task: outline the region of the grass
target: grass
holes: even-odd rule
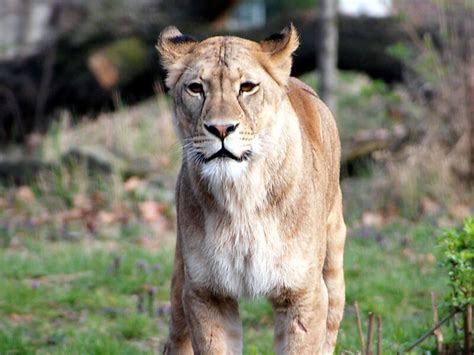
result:
[[[116,246],[112,252],[107,240],[72,242],[47,242],[43,240],[26,240],[26,246],[20,251],[3,250],[0,255],[0,275],[2,286],[0,290],[0,340],[0,353],[15,352],[23,353],[22,348],[48,352],[61,353],[67,349],[95,349],[93,353],[129,353],[140,353],[151,348],[144,343],[158,342],[166,336],[167,315],[160,317],[137,311],[138,294],[146,294],[146,288],[152,286],[157,288],[153,308],[167,304],[172,255],[168,250],[150,252],[124,238],[115,242]],[[120,268],[112,270],[113,261],[118,255],[121,259]],[[151,266],[159,264],[159,268]]]
[[[105,176],[91,175],[84,165],[61,166],[23,187],[0,186],[0,354],[150,354],[159,352],[167,336],[169,319],[169,292],[173,255],[175,221],[172,189],[178,164],[179,146],[173,136],[169,110],[163,101],[152,100],[132,108],[122,108],[114,115],[103,115],[96,121],[70,126],[65,118],[46,135],[36,153],[42,160],[59,161],[62,154],[78,147],[101,146],[127,164],[136,158],[149,163],[150,173],[144,177],[125,177],[115,171]],[[435,236],[439,233],[435,217],[427,217],[414,221],[393,216],[378,224],[364,223],[364,212],[378,213],[391,202],[374,188],[372,171],[368,171],[363,177],[343,180],[345,214],[349,227],[345,258],[347,297],[345,313],[338,341],[337,352],[356,353],[359,347],[353,303],[357,300],[365,320],[369,311],[383,318],[383,353],[393,353],[401,350],[432,325],[430,292],[443,295],[448,279],[436,265]],[[387,106],[404,98],[383,85],[352,74],[343,74],[340,81],[345,82],[341,92],[339,118],[343,139],[350,139],[351,133],[359,129],[389,126],[394,123]],[[264,299],[241,301],[241,312],[244,328],[244,354],[273,354],[273,319],[271,305]],[[433,340],[428,340],[417,350],[433,350]],[[311,76],[304,79],[313,84],[315,79]]]
[[[99,238],[71,242],[45,240],[40,236],[23,236],[23,246],[18,250],[9,248],[0,250],[0,353],[88,353],[107,354],[152,353],[162,346],[167,334],[168,313],[155,311],[168,304],[172,257],[172,248],[168,246],[157,250],[148,250],[137,244],[132,231],[128,231],[118,238]],[[433,253],[435,242],[436,228],[428,221],[415,225],[400,220],[380,228],[353,228],[348,237],[345,257],[347,290],[346,311],[339,338],[338,351],[355,351],[359,348],[353,304],[357,300],[363,313],[373,312],[383,317],[384,333],[383,347],[386,352],[399,351],[431,325],[430,292],[443,293],[446,278],[437,267]],[[245,331],[245,354],[266,354],[273,352],[272,337],[273,320],[271,307],[264,299],[242,302],[241,312]],[[153,311],[149,315],[147,289],[152,286],[157,288],[153,303]],[[144,294],[143,311],[137,311],[139,294]],[[120,257],[120,267],[114,271],[112,266],[116,257]],[[430,348],[433,344],[427,342],[424,347]]]
[[[351,312],[352,316],[346,317],[343,324],[340,340],[339,349],[348,348],[352,350],[357,349],[354,314],[352,306],[355,300],[360,304],[362,313],[372,312],[381,316],[384,322],[384,348],[386,352],[393,352],[400,351],[431,325],[432,321],[431,315],[430,292],[442,294],[445,286],[445,275],[441,275],[432,253],[434,249],[436,231],[431,225],[423,225],[409,226],[395,223],[380,230],[366,230],[356,231],[350,236],[345,259],[347,286],[347,312]]]

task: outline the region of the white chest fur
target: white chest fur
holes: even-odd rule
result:
[[[223,220],[209,214],[206,219],[206,234],[200,247],[201,255],[193,263],[193,268],[189,272],[192,279],[200,284],[205,285],[214,291],[234,297],[254,297],[268,294],[274,290],[285,287],[292,288],[296,287],[302,282],[309,265],[303,259],[296,248],[289,256],[286,251],[293,248],[286,244],[279,232],[275,220],[270,217],[252,220],[250,216],[244,214]]]

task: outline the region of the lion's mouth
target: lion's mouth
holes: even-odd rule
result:
[[[249,159],[251,155],[252,154],[250,150],[244,151],[240,157],[238,157],[233,154],[224,147],[223,146],[220,150],[213,154],[209,157],[206,158],[202,153],[199,153],[199,160],[205,163],[218,159],[230,159],[234,160],[238,162],[241,162]]]

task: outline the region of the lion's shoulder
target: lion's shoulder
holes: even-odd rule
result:
[[[302,128],[306,132],[314,148],[322,144],[322,125],[320,111],[320,107],[322,103],[317,94],[312,88],[301,81],[291,76],[288,83],[288,96],[292,106],[297,115]]]

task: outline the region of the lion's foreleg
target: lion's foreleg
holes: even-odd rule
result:
[[[171,288],[171,318],[169,339],[165,347],[164,354],[167,355],[192,355],[193,353],[191,342],[191,339],[184,314],[182,299],[184,280],[184,267],[182,258],[179,237],[177,241]]]
[[[194,290],[189,287],[184,289],[183,300],[185,313],[191,333],[193,347],[195,354],[242,354],[242,326],[239,314],[237,301],[233,299],[225,297],[225,298],[216,296],[206,291],[202,291]]]
[[[329,216],[327,227],[327,238],[328,238],[325,262],[323,272],[323,276],[328,292],[329,304],[327,322],[327,336],[324,348],[324,354],[333,354],[335,347],[339,328],[343,315],[345,299],[345,286],[343,270],[343,255],[346,232],[346,228],[344,222],[342,212],[341,194],[339,190],[334,207]]]
[[[309,290],[299,290],[283,296],[272,302],[275,310],[275,346],[277,354],[293,354],[297,355],[310,354],[321,354],[326,337],[326,325],[327,307],[328,303],[326,286],[321,277]]]

